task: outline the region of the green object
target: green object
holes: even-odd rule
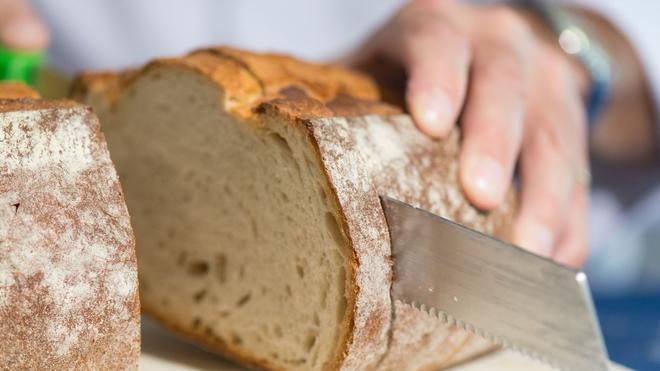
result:
[[[31,52],[9,49],[4,47],[0,47],[0,80],[19,81],[31,86],[35,85],[37,73],[45,61],[45,55],[41,52]]]

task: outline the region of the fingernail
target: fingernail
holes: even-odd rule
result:
[[[524,248],[545,257],[551,257],[554,247],[554,235],[551,230],[540,223],[533,221],[527,221],[525,222],[521,222],[518,226],[519,233],[518,244]]]
[[[476,202],[477,206],[488,208],[494,207],[498,204],[503,193],[502,189],[504,182],[504,172],[502,167],[499,162],[488,156],[475,156],[467,163],[467,180],[471,185],[471,193]]]
[[[412,109],[415,117],[420,123],[424,131],[429,135],[436,137],[442,137],[446,135],[449,128],[453,125],[452,118],[452,113],[450,101],[447,95],[438,89],[434,89],[420,94],[414,97],[414,101]]]

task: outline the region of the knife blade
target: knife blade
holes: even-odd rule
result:
[[[446,322],[471,331],[504,346],[528,355],[558,369],[575,370],[609,370],[608,357],[591,298],[586,276],[583,272],[564,266],[502,241],[386,196],[380,196],[390,232],[394,265],[393,300],[399,300],[435,315]]]

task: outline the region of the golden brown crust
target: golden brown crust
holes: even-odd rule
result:
[[[71,108],[80,107],[80,104],[70,100],[45,100],[29,98],[20,98],[18,99],[0,99],[0,112],[24,111],[27,110],[56,109],[65,108]]]
[[[0,112],[22,111],[27,110],[52,109],[80,107],[80,104],[70,100],[42,100],[37,92],[30,87],[20,82],[2,82],[0,85]]]
[[[393,114],[402,112],[397,108],[381,102],[377,86],[366,76],[356,72],[330,65],[306,63],[289,57],[272,54],[261,55],[229,48],[218,47],[196,51],[182,58],[160,59],[153,61],[140,70],[120,73],[91,73],[83,74],[76,78],[72,86],[71,95],[74,98],[88,97],[98,92],[106,99],[108,105],[112,105],[121,91],[125,90],[135,79],[154,68],[165,66],[186,68],[200,73],[216,82],[224,93],[228,110],[244,118],[254,117],[260,113],[271,111],[302,119],[336,116],[352,116],[368,114]]]
[[[0,85],[0,99],[18,99],[25,98],[38,99],[39,95],[36,91],[24,84],[19,82],[2,82]]]
[[[231,61],[244,70],[256,80],[261,93],[260,102],[265,102],[278,98],[281,92],[289,87],[294,86],[303,91],[312,99],[327,103],[342,95],[364,101],[378,102],[379,98],[377,87],[366,76],[334,66],[302,62],[286,56],[271,54],[257,54],[229,48],[210,48],[191,53],[191,57],[208,56]],[[229,91],[232,96],[241,94],[242,86],[237,86],[238,91]],[[231,76],[222,75],[221,82],[225,82],[227,77]],[[323,116],[326,112],[319,112],[316,116]],[[222,84],[226,92],[228,84]],[[233,83],[228,85],[234,87]]]
[[[108,105],[115,101],[125,83],[132,77],[134,71],[124,71],[121,73],[105,72],[83,73],[77,76],[70,87],[69,96],[74,99],[85,97],[94,96],[102,97]]]

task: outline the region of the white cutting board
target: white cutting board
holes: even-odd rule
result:
[[[245,369],[235,365],[217,356],[202,350],[179,339],[170,333],[162,329],[148,319],[143,318],[142,333],[142,353],[140,359],[140,371],[181,371],[204,370],[235,371],[244,371]],[[452,368],[451,371],[489,371],[493,370],[522,371],[555,371],[550,368],[510,351],[499,351],[481,357]],[[627,369],[616,365],[611,369],[621,371]]]

